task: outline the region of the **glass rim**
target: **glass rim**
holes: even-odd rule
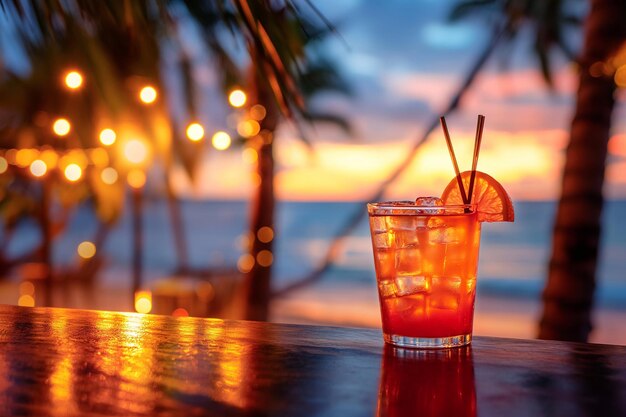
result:
[[[451,204],[439,206],[416,205],[413,201],[387,201],[385,202],[377,202],[367,203],[368,213],[376,215],[470,215],[476,213],[476,204]]]

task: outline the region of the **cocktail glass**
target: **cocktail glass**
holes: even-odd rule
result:
[[[473,205],[422,205],[411,202],[368,203],[368,209],[382,320],[383,335],[386,342],[397,346],[415,348],[443,348],[467,345],[471,343],[481,225]]]

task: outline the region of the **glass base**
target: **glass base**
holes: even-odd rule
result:
[[[411,337],[388,334],[384,333],[384,341],[392,345],[404,348],[427,349],[437,349],[458,347],[470,344],[472,338],[471,334],[437,338]]]

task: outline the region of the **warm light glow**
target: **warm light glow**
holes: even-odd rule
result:
[[[157,97],[157,91],[154,87],[150,86],[145,86],[140,90],[139,97],[142,102],[146,104],[151,104],[155,102]]]
[[[229,134],[223,131],[218,131],[213,135],[212,140],[212,145],[218,150],[225,150],[229,148],[231,144],[231,138]]]
[[[249,164],[253,164],[257,162],[258,158],[258,153],[255,149],[248,147],[242,151],[242,157],[244,161],[245,162]]]
[[[58,156],[56,152],[54,150],[50,149],[46,149],[39,155],[39,159],[40,159],[45,163],[48,168],[48,169],[52,169],[56,167],[57,165],[58,160]]]
[[[34,307],[35,305],[35,300],[33,296],[26,294],[22,295],[18,298],[18,306],[30,307]]]
[[[81,74],[77,71],[69,71],[65,76],[64,81],[66,86],[70,89],[75,90],[81,87],[83,83],[83,78]]]
[[[264,119],[266,115],[266,111],[265,107],[259,104],[256,104],[250,108],[249,114],[252,119],[259,121]]]
[[[5,158],[0,156],[0,174],[1,174],[7,171],[8,167],[8,163],[6,159]]]
[[[133,188],[138,189],[144,186],[146,182],[146,177],[145,173],[141,170],[137,169],[133,169],[128,173],[127,177],[127,181],[129,185]]]
[[[61,136],[65,136],[70,133],[71,127],[70,123],[67,119],[63,118],[59,118],[54,121],[53,126],[53,131],[56,135]]]
[[[152,296],[151,292],[146,290],[147,291],[137,291],[135,294],[135,309],[138,313],[142,313],[147,314],[152,310]]]
[[[34,296],[35,291],[35,287],[33,283],[29,281],[23,281],[19,286],[19,291],[20,295],[29,295]]]
[[[273,257],[272,252],[271,252],[267,250],[261,250],[257,255],[257,261],[261,267],[269,267],[273,262]]]
[[[68,164],[64,171],[64,175],[66,179],[72,182],[78,181],[81,178],[82,174],[82,170],[80,166],[74,163]]]
[[[249,254],[244,254],[238,259],[237,266],[239,271],[243,273],[247,273],[248,272],[253,268],[255,261],[253,256]]]
[[[103,169],[100,175],[101,180],[106,184],[111,185],[115,183],[118,179],[118,175],[117,171],[113,168],[112,167],[108,167]]]
[[[109,146],[115,143],[116,139],[117,136],[115,131],[114,130],[109,128],[106,128],[101,131],[99,135],[99,139],[102,144],[106,146]]]
[[[31,163],[30,168],[29,168],[32,175],[36,177],[41,177],[45,175],[47,171],[47,166],[43,160],[37,159]]]
[[[257,236],[258,240],[264,243],[267,243],[273,240],[274,236],[274,234],[273,229],[267,226],[262,226],[257,232]]]
[[[174,317],[188,317],[189,315],[188,311],[185,309],[181,307],[182,308],[177,308],[173,311],[171,315]]]
[[[186,130],[186,134],[189,140],[196,142],[199,141],[204,138],[205,133],[204,129],[202,125],[198,123],[193,123],[189,124]]]
[[[23,168],[27,167],[37,158],[38,154],[37,150],[28,148],[24,148],[17,151],[15,159],[15,163],[20,167]]]
[[[251,120],[246,120],[239,123],[237,127],[237,132],[242,136],[247,138],[252,137],[258,134],[260,130],[260,124],[255,120],[249,119]]]
[[[89,149],[89,153],[90,159],[94,166],[101,168],[107,166],[109,163],[109,156],[106,150],[102,148]]]
[[[238,108],[242,107],[246,102],[247,101],[247,97],[245,93],[245,92],[240,89],[236,89],[230,92],[228,99],[231,106]]]
[[[89,241],[82,241],[77,247],[77,252],[80,257],[84,259],[89,259],[95,256],[96,252],[96,248],[95,244]]]
[[[148,154],[148,149],[145,143],[138,139],[133,139],[124,144],[124,155],[128,161],[134,164],[140,164],[146,161]]]

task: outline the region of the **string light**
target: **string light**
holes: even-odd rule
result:
[[[135,294],[135,310],[139,313],[148,314],[152,309],[152,292],[145,290],[143,291],[137,291]]]
[[[244,161],[245,162],[249,164],[253,164],[257,162],[258,158],[258,153],[255,149],[251,148],[247,147],[249,148],[245,148],[242,152],[242,157]]]
[[[196,142],[202,140],[205,134],[205,133],[204,129],[202,125],[198,123],[193,123],[189,124],[186,130],[186,134],[189,140]]]
[[[213,135],[212,140],[212,145],[218,150],[225,150],[229,148],[231,144],[231,138],[229,134],[223,131],[218,131]]]
[[[249,254],[244,254],[238,259],[237,266],[239,271],[243,273],[246,273],[250,271],[253,267],[255,263],[255,260],[253,256]]]
[[[266,116],[266,111],[265,107],[259,104],[256,104],[250,108],[249,114],[251,118],[258,121],[263,120]]]
[[[133,139],[124,144],[124,155],[128,161],[134,164],[142,164],[147,158],[148,154],[148,150],[146,144],[142,141],[138,139]]]
[[[54,121],[53,126],[53,132],[57,135],[62,137],[68,135],[71,129],[71,125],[69,121],[67,119],[63,118],[59,118]]]
[[[96,248],[95,244],[89,241],[82,241],[77,247],[77,253],[81,258],[85,259],[89,259],[96,255]]]
[[[83,82],[83,76],[77,71],[73,70],[68,72],[67,72],[64,78],[65,85],[70,89],[73,90],[79,89],[82,86]]]
[[[238,108],[242,107],[246,102],[247,101],[247,97],[245,93],[245,92],[240,89],[235,89],[230,92],[228,99],[231,106]]]
[[[106,184],[111,185],[118,181],[118,175],[117,171],[113,168],[112,167],[108,167],[103,169],[100,175],[101,180]]]
[[[106,128],[101,131],[99,135],[99,139],[102,144],[106,146],[109,146],[115,143],[116,139],[116,133],[113,129],[107,128]]]
[[[260,131],[260,127],[259,123],[255,120],[249,119],[250,120],[245,120],[239,123],[237,127],[237,130],[240,135],[247,138],[257,135]]]
[[[267,250],[261,250],[257,255],[257,261],[260,266],[264,267],[268,267],[272,265],[273,261],[273,255],[271,251]]]
[[[140,90],[139,94],[139,97],[142,102],[146,104],[151,104],[155,102],[157,98],[157,91],[154,87],[147,85],[149,86],[145,86]]]
[[[41,177],[45,175],[48,169],[47,165],[44,161],[40,159],[37,159],[31,163],[29,169],[32,175],[36,177]]]
[[[273,229],[267,226],[262,226],[257,232],[257,237],[259,241],[263,243],[267,243],[273,240],[274,236],[274,234]]]
[[[138,169],[133,169],[128,173],[127,177],[127,181],[129,185],[133,188],[138,189],[144,186],[146,182],[146,175],[142,170]]]
[[[64,175],[66,179],[72,182],[78,181],[82,176],[82,168],[78,165],[76,163],[72,163],[68,165],[67,165],[64,171]]]
[[[8,162],[5,158],[0,156],[0,174],[2,174],[8,170]]]

